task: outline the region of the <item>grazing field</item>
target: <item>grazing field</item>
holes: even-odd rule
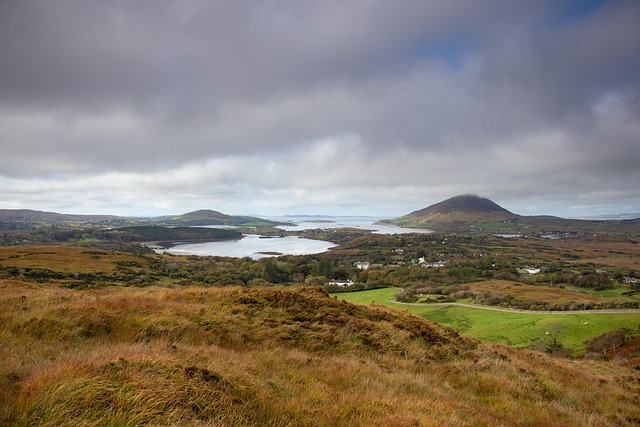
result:
[[[557,339],[566,348],[578,355],[583,353],[585,341],[610,331],[624,327],[637,331],[640,326],[640,313],[621,314],[612,314],[593,312],[574,314],[561,313],[553,314],[530,314],[522,312],[492,310],[447,304],[403,304],[392,301],[399,289],[386,288],[377,290],[335,294],[337,298],[356,303],[365,304],[373,302],[397,309],[404,310],[432,321],[451,327],[465,336],[488,342],[495,342],[520,347],[533,346],[537,343],[543,343],[550,339],[546,332],[552,333],[556,329],[562,329],[558,334]]]

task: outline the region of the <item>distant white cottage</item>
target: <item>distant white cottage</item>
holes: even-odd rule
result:
[[[420,257],[418,261],[419,265],[426,268],[440,268],[445,266],[446,262],[441,260],[434,262],[427,262],[424,257]]]
[[[372,265],[368,262],[356,262],[352,265],[357,268],[363,270],[368,270],[371,266]]]
[[[328,282],[327,281],[327,285],[331,285],[344,286],[349,286],[354,284],[354,282],[350,280],[333,280]]]

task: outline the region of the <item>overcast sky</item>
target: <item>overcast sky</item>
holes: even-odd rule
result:
[[[27,208],[60,212],[130,215],[175,214],[205,208],[232,214],[352,214],[399,216],[458,194],[479,194],[519,214],[551,214],[569,217],[640,211],[640,1],[542,0],[273,0],[258,1],[170,0],[5,0],[0,2],[0,208]]]

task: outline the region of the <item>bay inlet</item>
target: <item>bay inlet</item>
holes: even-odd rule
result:
[[[335,243],[305,238],[296,236],[270,237],[247,233],[242,239],[221,241],[177,244],[169,248],[153,248],[158,253],[169,253],[178,255],[214,256],[237,257],[249,257],[256,259],[273,256],[286,255],[305,255],[325,252],[331,248],[339,246]],[[279,221],[288,221],[292,224],[276,227],[288,231],[295,231],[311,229],[354,228],[365,230],[369,230],[373,233],[382,234],[432,233],[430,229],[410,229],[376,224],[380,217],[364,217],[300,216],[268,218]]]

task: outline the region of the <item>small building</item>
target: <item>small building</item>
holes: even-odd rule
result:
[[[371,266],[372,265],[368,262],[356,262],[352,265],[357,268],[363,270],[368,270]]]
[[[332,280],[328,282],[325,284],[330,285],[335,285],[343,287],[344,286],[349,286],[354,284],[354,282],[350,280]]]
[[[440,268],[445,266],[446,262],[441,260],[434,262],[427,262],[424,257],[420,257],[418,261],[419,265],[426,268]]]

